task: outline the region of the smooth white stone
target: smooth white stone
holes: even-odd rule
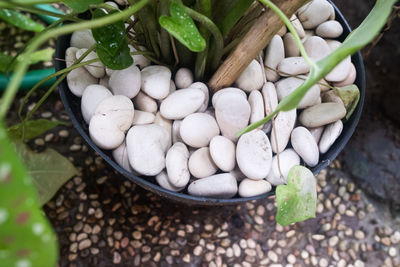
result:
[[[279,74],[275,71],[277,67],[277,66],[285,57],[285,50],[282,38],[278,35],[274,35],[274,36],[268,45],[266,49],[264,64],[266,68],[265,69],[265,74],[268,80],[274,82],[278,80],[279,78]]]
[[[176,72],[174,82],[175,80],[176,87],[180,89],[184,88],[188,88],[193,82],[193,74],[191,70],[187,68],[181,68]]]
[[[90,48],[94,45],[96,44],[96,42],[93,37],[92,33],[90,29],[83,29],[85,30],[76,31],[72,33],[70,44],[71,47],[81,48],[85,48],[89,49]]]
[[[304,79],[302,79],[294,77],[290,77],[288,78],[282,79],[275,84],[278,98],[279,100],[280,101],[287,96],[297,89],[300,85],[304,83]],[[318,100],[320,96],[320,87],[317,85],[313,85],[308,91],[305,95],[300,102],[298,106],[299,109],[303,109],[310,106],[314,105]]]
[[[342,61],[329,73],[325,77],[326,80],[330,82],[340,82],[345,80],[349,73],[351,69],[351,56],[347,57]]]
[[[346,111],[345,107],[341,104],[330,102],[332,103],[322,103],[318,105],[313,106],[306,109],[300,114],[299,119],[300,123],[304,126],[309,128],[313,128],[323,126],[334,122],[341,119],[346,115]]]
[[[300,51],[297,45],[293,36],[290,32],[288,32],[283,36],[284,48],[285,55],[288,57],[296,57],[300,55]]]
[[[182,119],[191,114],[197,111],[203,103],[205,96],[203,92],[199,89],[193,88],[188,88],[183,90],[178,90],[169,95],[166,99],[163,100],[160,106],[160,111],[163,116],[168,119]]]
[[[84,67],[93,77],[97,78],[101,78],[105,76],[105,68],[104,64],[100,61],[98,61],[84,66]],[[83,63],[98,58],[98,55],[93,51],[91,51],[81,62]],[[79,49],[76,53],[76,58],[78,59],[89,49],[83,48]]]
[[[273,153],[281,152],[285,149],[289,141],[291,133],[294,127],[296,120],[296,109],[285,112],[279,112],[275,119],[274,126],[271,131],[271,145]],[[275,133],[277,134],[277,141],[275,137]]]
[[[139,54],[137,55],[132,55],[133,60],[134,64],[135,65],[139,66],[140,69],[142,69],[150,65],[151,63],[151,61],[144,56]],[[130,45],[128,45],[131,53],[133,52],[137,52],[137,49]],[[143,51],[147,50],[143,47],[141,47],[139,48]]]
[[[126,142],[123,142],[122,144],[112,151],[112,154],[115,161],[123,168],[129,172],[132,172],[132,169],[129,162],[128,154],[126,144]]]
[[[108,1],[104,2],[104,3],[113,7],[117,9],[119,9],[118,5],[114,2],[112,1]]]
[[[168,143],[167,148],[170,148],[172,144],[172,121],[163,117],[160,112],[157,112],[154,120],[154,124],[158,125],[164,128],[169,135],[168,138]]]
[[[136,109],[152,113],[156,113],[158,109],[157,102],[152,98],[142,92],[139,92],[133,100],[134,105]]]
[[[331,14],[331,10],[329,2],[325,0],[314,0],[309,3],[305,5],[298,10],[297,15],[302,24],[305,29],[312,29],[316,27],[320,24],[325,21],[329,18]]]
[[[314,36],[307,38],[308,39],[304,42],[304,46],[305,50],[309,56],[312,60],[317,61],[325,57],[329,54],[330,54],[331,50],[329,46],[325,40],[320,37],[317,36]]]
[[[335,122],[326,126],[319,143],[319,152],[322,154],[326,153],[340,135],[343,129],[343,124],[341,120],[339,120]]]
[[[240,95],[236,93],[229,92],[222,94],[219,97],[215,107],[215,111],[216,119],[220,128],[222,135],[226,137],[235,142],[237,139],[236,135],[239,130],[247,126],[249,121],[251,111],[250,106],[247,100]]]
[[[114,70],[110,77],[109,83],[112,91],[115,95],[123,95],[129,98],[134,98],[139,93],[141,84],[141,73],[138,67],[133,65],[128,68],[121,70]]]
[[[316,34],[321,37],[326,38],[337,38],[343,33],[343,29],[342,25],[338,22],[334,20],[330,20],[320,24],[316,29]]]
[[[165,167],[165,154],[168,144],[168,133],[163,127],[153,124],[149,124],[145,125],[137,125],[132,127],[127,134],[126,139],[129,161],[133,169],[142,175],[151,176],[159,174]]]
[[[98,83],[98,79],[92,76],[85,68],[81,67],[76,69],[75,69],[68,73],[67,78],[67,80],[68,86],[70,90],[75,96],[80,97],[82,96],[83,92],[89,85],[96,84]]]
[[[277,68],[280,75],[284,77],[290,76],[294,76],[302,74],[306,74],[310,71],[310,67],[304,59],[303,57],[287,57],[280,62]]]
[[[272,161],[271,170],[269,174],[266,179],[270,183],[275,186],[279,185],[284,184],[287,182],[287,177],[289,172],[292,167],[300,164],[300,158],[296,152],[293,149],[289,148],[291,149],[286,149],[280,153],[279,152],[279,165],[278,162],[278,157],[276,154],[273,158]],[[283,179],[281,178],[281,174],[282,172]]]
[[[251,92],[251,91],[260,89],[262,86],[264,81],[263,79],[263,75],[262,66],[256,60],[252,60],[251,62],[241,74],[237,79],[235,82],[237,86],[238,87],[246,92]]]
[[[236,162],[236,147],[234,143],[229,139],[223,136],[216,136],[212,138],[209,147],[211,156],[213,161],[219,169],[225,172],[229,172],[233,170],[235,166]]]
[[[89,125],[89,133],[91,138],[94,143],[102,149],[110,150],[116,148],[121,145],[124,140],[125,136],[123,130],[122,132],[112,119],[111,117],[98,114],[92,115]]]
[[[291,143],[293,147],[296,152],[303,160],[308,166],[313,167],[317,165],[319,161],[319,155],[318,146],[314,138],[307,128],[301,126],[296,128],[292,131],[291,138]]]
[[[238,94],[244,98],[245,99],[247,99],[247,97],[246,93],[242,90],[238,88],[230,87],[222,89],[219,90],[215,93],[214,94],[212,98],[212,106],[215,108],[217,102],[220,96],[226,93],[231,92],[229,93],[234,93]]]
[[[270,141],[263,131],[256,129],[243,135],[239,138],[236,149],[236,157],[238,166],[243,173],[247,177],[252,179],[259,180],[265,178],[268,174],[270,170],[272,161],[272,153]]]
[[[354,83],[356,79],[357,74],[356,69],[353,63],[351,63],[351,66],[349,72],[347,76],[344,81],[339,82],[335,82],[334,85],[336,87],[343,87],[345,86],[354,84]]]
[[[221,199],[227,198],[231,198],[236,194],[238,189],[237,184],[235,177],[228,173],[222,173],[198,180],[191,183],[188,188],[188,193],[192,195],[204,197],[220,198]]]
[[[184,142],[183,141],[180,135],[180,129],[182,121],[183,120],[174,120],[172,127],[172,143],[180,142]]]
[[[317,144],[319,143],[321,137],[324,130],[324,126],[320,126],[322,127],[310,128],[308,129],[314,138]]]
[[[263,86],[262,90],[261,90],[265,106],[265,114],[266,116],[273,112],[277,106],[278,104],[278,97],[276,91],[275,85],[273,83],[269,82],[268,82]]]
[[[89,85],[84,91],[82,95],[81,103],[81,107],[82,115],[86,123],[89,124],[91,118],[95,112],[96,109],[99,103],[103,101],[105,99],[112,96],[112,93],[106,87],[99,85]]]
[[[184,188],[185,187],[178,188],[172,185],[169,181],[169,179],[167,173],[164,171],[163,171],[158,174],[157,174],[155,178],[157,182],[161,187],[171,191],[177,192],[183,190]]]
[[[188,87],[191,88],[195,88],[199,89],[205,94],[205,98],[202,105],[197,111],[200,112],[204,112],[207,110],[209,102],[209,90],[207,86],[207,85],[201,82],[195,82]]]
[[[105,99],[98,104],[94,114],[109,117],[113,122],[122,132],[126,132],[131,126],[133,121],[134,115],[134,108],[133,104],[131,100],[125,96],[119,95],[115,96],[112,96]]]
[[[170,91],[171,81],[171,71],[165,66],[152,65],[144,68],[141,72],[141,87],[144,92],[151,97],[155,99],[163,99],[168,96]]]
[[[251,92],[248,98],[248,102],[249,102],[251,108],[250,123],[253,123],[258,121],[264,118],[265,109],[264,106],[264,102],[263,97],[260,91],[256,90]],[[257,128],[262,128],[262,126],[261,126]]]
[[[132,125],[138,125],[149,124],[153,123],[155,119],[155,115],[153,113],[137,110],[135,110],[133,121]]]
[[[220,131],[217,123],[215,119],[210,115],[203,113],[193,113],[184,118],[181,124],[180,129],[180,135],[183,141],[188,145],[192,147],[198,148],[208,146],[210,142],[213,137],[219,135]]]
[[[301,23],[295,14],[294,13],[290,19],[290,20],[297,33],[300,38],[300,39],[305,37],[305,32],[303,27]]]
[[[75,47],[70,47],[68,48],[67,48],[65,53],[66,67],[68,68],[72,65],[73,65],[76,60],[76,54],[79,49]]]
[[[166,168],[170,184],[178,188],[185,187],[188,183],[190,178],[190,174],[188,168],[189,150],[188,152],[187,146],[180,142],[177,142],[169,149],[166,155]]]
[[[240,196],[243,197],[251,197],[256,196],[267,193],[267,192],[271,191],[272,187],[270,183],[268,181],[264,180],[256,180],[248,179],[248,178],[241,181],[238,190]]]
[[[189,170],[192,175],[197,178],[202,178],[207,177],[214,174],[218,171],[218,167],[216,166],[211,157],[210,152],[208,147],[204,147],[197,150],[191,154],[189,160],[188,164]]]

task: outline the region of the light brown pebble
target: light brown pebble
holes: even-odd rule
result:
[[[354,235],[356,239],[361,240],[365,238],[365,236],[364,232],[363,232],[360,230],[356,230],[354,234]]]
[[[91,244],[91,240],[87,239],[83,240],[79,243],[79,250],[83,250],[90,247],[92,243]]]
[[[62,130],[59,132],[59,136],[63,138],[67,138],[69,136],[69,132],[66,130]]]
[[[193,251],[193,254],[196,256],[200,256],[202,254],[203,248],[200,246],[196,246]]]

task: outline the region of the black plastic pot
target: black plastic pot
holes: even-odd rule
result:
[[[218,199],[192,196],[185,193],[173,192],[158,186],[153,177],[139,177],[127,171],[118,165],[113,159],[110,151],[101,150],[89,137],[88,127],[85,123],[81,113],[80,103],[80,99],[71,93],[68,87],[66,80],[64,80],[59,87],[61,99],[69,116],[74,126],[85,140],[104,160],[125,177],[149,191],[168,199],[189,204],[202,205],[223,205],[236,204],[254,200],[262,199],[275,194],[274,191],[259,196],[244,198],[237,196],[231,199]],[[365,94],[365,72],[362,58],[360,52],[352,56],[352,61],[356,68],[357,74],[356,83],[360,90],[361,96],[358,105],[349,121],[344,124],[344,128],[341,135],[327,152],[320,156],[320,161],[318,165],[311,169],[315,175],[330,164],[343,149],[355,130],[361,115]],[[56,58],[65,59],[65,50],[69,47],[70,35],[58,38],[56,46]],[[351,30],[347,22],[336,6],[334,6],[336,13],[336,20],[341,23],[344,29],[344,34],[339,38],[342,42]],[[59,70],[65,68],[65,62],[58,60],[56,63],[56,69]]]

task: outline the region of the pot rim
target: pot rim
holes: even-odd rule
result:
[[[174,192],[163,188],[157,184],[153,178],[144,178],[133,174],[124,169],[116,163],[113,159],[110,151],[103,151],[92,141],[88,133],[88,128],[81,115],[80,106],[80,99],[72,94],[69,89],[65,78],[59,86],[60,97],[69,116],[74,126],[92,149],[96,152],[111,166],[131,181],[137,184],[147,190],[155,194],[177,202],[193,205],[198,205],[217,206],[238,204],[256,200],[264,199],[275,195],[275,187],[268,193],[252,197],[239,197],[238,195],[230,199],[222,199],[202,197],[195,196],[180,192]],[[359,120],[362,112],[365,95],[366,80],[365,79],[365,71],[361,53],[358,52],[352,56],[352,63],[356,66],[357,75],[355,83],[359,88],[360,92],[360,98],[357,106],[350,119],[344,125],[342,133],[328,151],[320,156],[320,161],[317,166],[310,168],[315,176],[323,169],[329,165],[343,149],[356,129]],[[342,25],[344,30],[342,35],[337,39],[343,41],[347,35],[351,32],[351,28],[338,8],[329,0],[335,10],[336,20]],[[65,51],[69,43],[70,35],[58,37],[56,44],[56,58],[65,58]],[[65,68],[65,62],[61,61],[56,61],[56,71]]]

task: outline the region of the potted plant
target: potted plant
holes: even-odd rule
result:
[[[265,0],[260,1],[261,5],[252,1],[150,1],[118,1],[119,6],[101,1],[80,1],[63,1],[76,11],[68,18],[76,22],[48,31],[35,38],[27,48],[25,54],[33,53],[47,38],[74,33],[72,43],[84,45],[68,55],[66,68],[59,62],[59,78],[51,90],[69,76],[69,90],[65,81],[60,92],[72,120],[80,133],[101,156],[124,175],[152,191],[176,199],[184,198],[186,202],[211,204],[230,203],[257,198],[252,190],[250,198],[225,199],[237,194],[238,186],[234,174],[227,171],[232,168],[218,152],[227,155],[229,149],[237,155],[232,159],[247,179],[240,181],[251,185],[257,178],[256,188],[262,187],[261,194],[271,184],[261,178],[273,163],[272,150],[276,148],[277,177],[287,179],[287,185],[277,185],[276,194],[278,208],[277,221],[284,225],[315,216],[316,190],[312,172],[296,164],[287,170],[287,176],[282,174],[280,164],[286,145],[280,146],[279,135],[275,133],[275,146],[271,136],[280,120],[279,114],[291,113],[291,128],[286,135],[295,151],[308,166],[316,166],[320,161],[301,152],[303,146],[296,147],[306,141],[315,148],[310,130],[300,126],[293,130],[295,123],[296,108],[304,109],[299,116],[301,125],[313,128],[331,123],[336,136],[340,130],[334,124],[355,110],[349,121],[355,127],[361,109],[355,87],[340,89],[320,80],[331,73],[335,66],[357,51],[373,39],[385,22],[395,1],[378,1],[368,18],[341,45],[332,41],[333,52],[326,43],[323,55],[313,53],[321,47],[305,41],[304,46],[289,19],[306,1],[277,1],[277,5]],[[282,27],[281,19],[292,35],[292,42],[298,49],[303,59],[298,58],[295,65],[305,66],[306,72],[292,73],[275,62],[258,60],[262,51]],[[29,61],[23,58],[16,66],[14,77],[3,97],[0,109],[0,118],[4,118]],[[319,98],[311,103],[302,103],[317,82],[323,87],[332,88],[330,98],[342,104],[318,104]],[[288,93],[280,92],[264,79],[274,80],[274,74],[279,78],[286,75],[296,80],[297,85]],[[168,143],[172,138],[164,128],[169,126],[167,120],[182,120],[179,130],[183,142]],[[213,93],[215,116],[198,111],[205,102],[207,93]],[[349,128],[341,137],[344,141],[337,143],[329,157],[334,157],[345,144],[354,129]],[[265,91],[264,112],[254,116],[248,126],[252,110],[260,110],[259,88]],[[68,36],[60,38],[57,57],[62,58],[70,44]],[[275,107],[265,111],[266,103],[274,89],[280,101]],[[191,195],[174,192],[184,189],[189,181],[187,172],[198,177],[210,176],[191,182],[188,191]],[[139,70],[131,56],[145,56],[136,60],[153,64]],[[306,19],[297,14],[303,27],[318,27],[333,14],[330,8],[327,18],[312,26],[305,26]],[[334,116],[324,117],[322,123],[320,116],[327,106],[336,110]],[[97,84],[84,94],[87,88],[100,80],[111,87],[113,94]],[[272,119],[272,133],[267,135],[259,128]],[[130,98],[134,98],[135,107],[155,107],[159,114],[135,108]],[[264,53],[267,58],[273,57],[275,52],[271,43]],[[217,93],[219,89],[230,86],[234,81],[241,90],[236,88]],[[157,176],[158,183],[169,189],[158,186],[151,177],[140,177],[133,172],[149,176]],[[315,0],[302,9],[306,13],[314,9],[312,5],[321,1]],[[190,85],[196,81],[206,82],[211,91],[203,90],[203,85]],[[216,136],[214,155],[206,148]],[[192,168],[190,163],[188,146],[197,148],[192,155]],[[325,30],[321,25],[318,38],[309,38],[319,42]],[[171,76],[180,89],[175,91],[171,85]],[[229,120],[230,112],[243,111]],[[127,131],[127,149],[122,145]],[[127,170],[122,169],[112,157],[116,158]],[[182,170],[186,173],[184,182],[180,179]],[[330,145],[316,149],[326,152]],[[339,83],[344,80],[331,78],[331,82]],[[222,174],[213,175],[218,169],[225,170]],[[72,15],[90,10],[77,18]],[[207,181],[208,192],[204,190],[204,182],[197,181]],[[120,77],[128,78],[122,86]],[[243,77],[242,73],[250,74],[250,79]],[[319,114],[316,122],[311,114]],[[74,95],[83,95],[82,102]],[[211,166],[216,169],[204,174]],[[217,188],[222,183],[229,188]],[[136,98],[142,90],[141,100]],[[110,79],[104,78],[107,71]],[[100,93],[105,97],[99,101]],[[161,172],[166,165],[167,172]],[[247,196],[243,190],[240,195]]]

